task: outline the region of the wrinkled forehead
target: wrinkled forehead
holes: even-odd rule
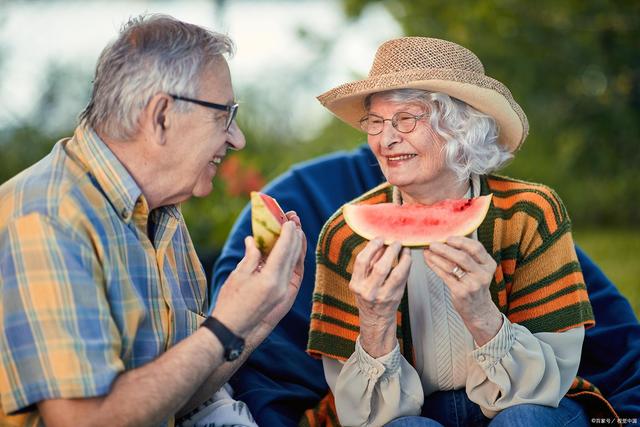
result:
[[[234,95],[230,71],[227,61],[222,55],[217,55],[206,63],[200,76],[200,96],[212,101],[224,104],[228,104],[234,102]]]

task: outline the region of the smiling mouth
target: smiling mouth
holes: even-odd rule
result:
[[[222,157],[218,156],[214,156],[209,162],[210,165],[214,166],[220,164],[222,161]]]
[[[413,158],[417,156],[416,154],[403,154],[405,155],[389,156],[388,155],[387,160],[390,161],[399,161],[408,160]]]

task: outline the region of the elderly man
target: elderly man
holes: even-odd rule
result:
[[[221,387],[292,306],[302,277],[306,241],[296,214],[292,211],[272,254],[264,261],[251,237],[245,239],[245,255],[228,278],[211,314],[204,320],[208,299],[205,279],[178,205],[192,196],[206,196],[212,191],[212,180],[228,149],[242,149],[246,141],[233,119],[237,110],[225,55],[233,53],[231,39],[166,16],[150,16],[131,20],[99,57],[92,96],[73,137],[58,142],[48,156],[0,187],[0,425],[171,425],[175,415],[190,412]]]

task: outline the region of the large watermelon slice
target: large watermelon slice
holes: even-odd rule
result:
[[[343,213],[346,222],[353,231],[366,239],[371,240],[376,237],[383,237],[386,245],[398,240],[403,246],[412,247],[427,247],[430,243],[445,241],[448,236],[464,236],[469,234],[479,227],[486,215],[490,205],[492,194],[469,199],[445,199],[433,205],[410,204],[402,205],[396,205],[391,203],[371,204],[348,204],[343,207]]]
[[[282,225],[287,221],[287,217],[275,199],[263,193],[253,191],[251,194],[251,206],[252,212],[251,216],[252,222],[252,230],[254,238],[259,249],[265,256],[269,254],[280,234]]]

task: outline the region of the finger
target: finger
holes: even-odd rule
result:
[[[288,221],[289,226],[294,226],[291,230],[292,238],[291,244],[287,250],[286,255],[277,266],[276,264],[269,265],[269,273],[278,278],[278,286],[287,286],[292,283],[292,278],[299,262],[303,244],[303,240],[301,230],[294,225],[292,221]],[[303,267],[298,271],[303,272]]]
[[[403,285],[406,283],[409,273],[411,265],[411,253],[409,248],[402,248],[402,249],[398,263],[391,271],[387,280],[387,281],[391,286],[395,287],[399,285]]]
[[[358,279],[366,277],[368,275],[372,261],[376,257],[376,253],[383,248],[383,240],[379,238],[375,238],[367,243],[363,250],[357,255],[354,264],[354,269],[352,275],[353,276]]]
[[[282,273],[288,284],[298,264],[302,250],[303,242],[303,235],[299,228],[295,227],[292,233],[294,235],[293,244],[290,250],[291,256],[286,259],[284,267]]]
[[[256,245],[253,236],[248,236],[244,239],[245,247],[245,254],[244,256],[237,265],[236,269],[252,272],[256,270],[262,260],[262,256],[259,250]]]
[[[299,227],[301,227],[301,222],[299,217],[296,212],[292,210],[293,211],[289,211],[285,214],[288,220],[292,221]]]
[[[383,246],[376,252],[374,254],[371,260],[371,264],[375,264],[382,256],[384,253],[384,246]]]
[[[367,268],[366,274],[369,275],[371,271],[371,269],[376,262],[381,258],[385,251],[385,246],[383,245],[379,247],[379,249],[375,252],[374,252]]]
[[[293,272],[298,266],[301,259],[301,257],[303,261],[306,254],[306,237],[304,233],[300,227],[295,226],[293,233],[295,237],[295,245],[290,263],[290,271],[286,277],[290,277]]]
[[[455,286],[460,286],[460,283],[455,276],[451,275],[450,272],[443,269],[439,266],[434,264],[429,266],[435,274],[448,286],[451,291],[452,297],[458,289],[455,288]]]
[[[448,277],[453,275],[452,271],[456,266],[457,264],[448,258],[438,253],[431,249],[432,244],[429,249],[425,249],[424,253],[424,257],[425,261],[430,268],[436,273],[436,268],[444,272]],[[445,278],[438,274],[438,275],[443,279]]]
[[[378,261],[375,262],[372,267],[372,275],[376,275],[380,278],[382,278],[382,282],[384,285],[384,281],[390,273],[394,263],[397,259],[402,247],[398,241],[394,242],[386,248],[383,254]]]
[[[449,262],[452,270],[456,265],[468,272],[471,271],[475,271],[480,269],[479,263],[469,254],[465,250],[466,246],[461,249],[455,248],[447,244],[441,243],[433,243],[427,250],[443,258]],[[445,264],[440,266],[446,268]]]
[[[304,270],[304,262],[306,255],[307,247],[307,243],[306,236],[302,230],[303,229],[296,229],[297,233],[299,233],[301,244],[300,252],[295,266],[295,270],[301,275]]]
[[[488,253],[483,245],[478,241],[467,237],[457,236],[452,236],[446,239],[446,244],[452,247],[463,251],[473,258],[476,262],[480,264],[484,264],[488,262],[491,257]]]
[[[297,246],[297,239],[295,231],[297,226],[291,221],[287,221],[282,225],[281,232],[267,260],[263,271],[269,270],[279,275],[279,270],[285,268],[289,265],[298,257]]]

